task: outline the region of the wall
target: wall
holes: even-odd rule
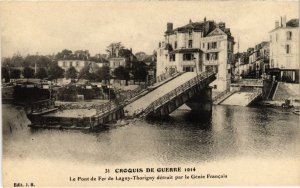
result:
[[[270,43],[270,68],[291,69],[299,69],[299,28],[280,28],[270,33],[272,40]],[[292,40],[287,40],[286,32],[291,30],[292,34]],[[286,52],[286,45],[289,44],[290,46],[290,52],[288,55]],[[278,39],[276,42],[276,33],[278,35]]]

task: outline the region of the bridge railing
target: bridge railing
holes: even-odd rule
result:
[[[54,106],[54,100],[52,99],[48,99],[46,100],[42,100],[35,102],[34,102],[31,104],[25,107],[25,111],[28,113],[41,112],[46,109],[48,109]]]
[[[263,79],[243,79],[241,80],[240,80],[235,83],[232,84],[234,84],[246,86],[262,86],[263,84]]]
[[[150,104],[146,109],[142,111],[145,114],[147,114],[152,111],[156,108],[171,100],[173,98],[181,94],[189,89],[193,87],[200,82],[206,78],[207,78],[215,73],[212,72],[202,72],[202,73],[183,84],[179,86],[163,96],[159,98]]]

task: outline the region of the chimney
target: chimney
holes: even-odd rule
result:
[[[218,27],[223,31],[225,31],[226,26],[224,22],[219,22]]]
[[[206,17],[204,17],[204,22],[206,22]]]
[[[282,27],[286,27],[286,16],[283,16],[282,19]]]
[[[275,21],[275,29],[278,28],[279,28],[279,21]]]
[[[192,22],[191,18],[189,21],[190,25]]]
[[[167,32],[171,32],[173,29],[173,23],[168,22],[167,25]]]

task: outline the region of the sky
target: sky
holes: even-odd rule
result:
[[[11,56],[16,53],[20,53],[21,55],[36,54],[44,55],[57,53],[64,49],[77,50],[89,50],[92,55],[99,53],[106,53],[105,49],[112,42],[121,42],[127,48],[132,48],[134,53],[141,51],[151,54],[158,47],[158,43],[163,37],[166,27],[167,22],[172,22],[175,28],[187,24],[191,18],[192,21],[203,21],[205,16],[208,20],[221,21],[226,23],[226,27],[230,28],[236,42],[235,49],[236,53],[239,40],[239,51],[241,52],[263,41],[269,40],[269,32],[275,27],[275,20],[280,20],[280,16],[286,15],[287,20],[294,18],[299,18],[297,1],[137,1],[113,2],[109,1],[75,2],[64,2],[60,1],[52,2],[29,2],[0,2],[0,16],[1,56],[6,57]]]

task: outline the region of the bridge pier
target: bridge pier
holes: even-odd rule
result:
[[[196,114],[201,114],[203,118],[203,115],[211,115],[212,111],[212,89],[211,87],[207,87],[197,92],[197,94],[188,101],[187,100],[186,105],[190,107],[192,111],[191,113]]]

